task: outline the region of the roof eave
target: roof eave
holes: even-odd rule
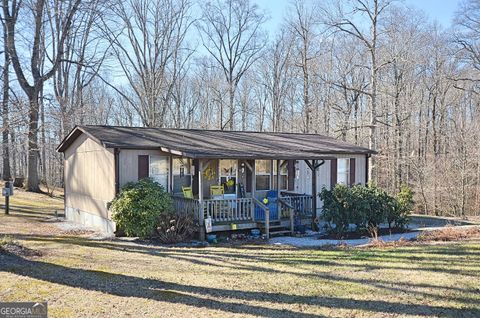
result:
[[[82,133],[86,135],[93,140],[104,147],[107,148],[105,144],[86,130],[81,126],[76,125],[67,136],[63,139],[61,143],[57,146],[56,151],[61,153],[65,152],[68,148]]]

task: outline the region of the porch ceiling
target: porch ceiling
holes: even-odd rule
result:
[[[139,127],[102,126],[76,126],[58,147],[56,151],[63,152],[82,132],[108,148],[141,149],[157,149],[174,154],[192,158],[250,159],[324,159],[336,154],[371,154],[376,152],[366,148],[360,147],[325,136],[316,134],[230,131],[187,129],[149,128]]]

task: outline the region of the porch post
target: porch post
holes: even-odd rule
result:
[[[200,240],[204,241],[205,239],[205,235],[204,214],[204,201],[202,178],[204,168],[202,159],[199,159],[198,183],[199,189],[198,188],[200,208],[199,211],[199,228],[200,234],[199,236]]]
[[[173,193],[173,157],[174,156],[170,155],[169,160],[169,173],[168,177],[169,191],[172,195]]]
[[[316,218],[317,208],[317,197],[316,199],[317,193],[317,178],[316,173],[317,169],[316,168],[317,161],[316,160],[312,160],[312,167],[313,165],[312,174],[312,226],[314,223]]]
[[[277,209],[278,219],[281,219],[281,207],[279,199],[280,199],[280,176],[281,160],[277,159],[276,162],[276,169],[277,171],[276,178],[277,202]]]
[[[254,203],[256,188],[256,163],[254,159],[253,161],[253,165],[249,168],[251,168],[251,176],[252,174],[251,181],[251,195],[252,199],[251,204],[251,216],[253,221],[255,221],[255,203]]]
[[[317,185],[316,172],[318,168],[319,167],[325,163],[325,160],[321,159],[323,160],[312,160],[312,163],[308,160],[304,160],[308,167],[311,169],[312,173],[312,226],[314,222],[315,222],[317,210]]]
[[[269,190],[273,189],[274,182],[273,177],[274,176],[273,171],[273,160],[270,160],[270,177]]]

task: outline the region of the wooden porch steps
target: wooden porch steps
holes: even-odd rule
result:
[[[278,236],[287,235],[291,234],[291,232],[287,226],[281,224],[281,221],[272,221],[269,226],[270,232],[270,236]],[[259,228],[261,229],[264,234],[265,232],[265,222],[263,221],[258,221],[257,223]]]
[[[291,234],[291,231],[289,230],[277,230],[275,231],[270,231],[270,235],[271,237],[276,236],[282,236],[287,235],[287,236]]]

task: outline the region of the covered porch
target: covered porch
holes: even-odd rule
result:
[[[312,195],[294,192],[294,182],[298,175],[298,160],[292,159],[196,159],[172,157],[173,162],[170,179],[173,184],[171,190],[175,210],[179,213],[186,213],[192,216],[200,228],[200,239],[204,238],[206,232],[212,232],[260,228],[268,238],[271,232],[280,233],[292,233],[300,227],[310,226],[316,215],[316,200],[312,200]],[[310,168],[315,170],[326,160],[305,160]],[[316,180],[312,180],[312,186],[316,184]]]

